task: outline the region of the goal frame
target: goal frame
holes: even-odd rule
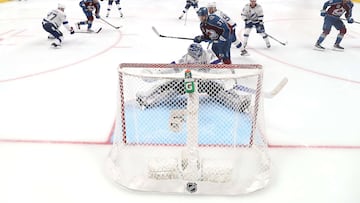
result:
[[[256,89],[254,93],[255,95],[255,104],[254,109],[255,113],[253,119],[253,123],[249,146],[252,146],[253,142],[253,138],[255,130],[257,123],[257,119],[259,107],[258,105],[262,90],[263,70],[262,65],[258,64],[165,64],[143,63],[121,63],[118,68],[119,76],[119,92],[120,100],[124,102],[124,95],[123,86],[124,88],[123,77],[124,71],[121,70],[125,67],[128,68],[183,68],[185,67],[189,69],[196,68],[207,68],[211,67],[213,69],[225,69],[223,68],[231,69],[235,69],[240,67],[245,69],[254,70],[259,70],[257,84],[259,88]],[[137,74],[138,76],[142,76],[158,78],[164,78],[171,79],[180,78],[173,75],[167,75],[161,74],[157,75],[151,74],[153,75],[147,74]],[[126,137],[126,126],[125,115],[121,114],[121,120],[124,134],[122,140],[124,144],[127,144]],[[239,78],[239,76],[235,77],[234,75],[222,75],[214,79],[229,79]],[[248,71],[248,73],[244,73],[244,77],[254,76],[255,72]],[[123,102],[119,104],[121,112],[125,112],[125,107]],[[202,74],[202,79],[204,76]]]
[[[137,63],[121,63],[118,68],[118,102],[117,115],[114,134],[113,145],[107,161],[109,171],[115,182],[129,189],[144,191],[172,192],[187,194],[236,195],[250,193],[266,187],[269,181],[270,171],[270,158],[267,152],[267,142],[264,136],[263,125],[258,126],[258,122],[263,123],[263,115],[259,117],[259,112],[263,114],[263,101],[264,95],[262,91],[263,70],[262,65],[256,64],[181,64]],[[138,142],[133,140],[132,126],[130,126],[130,140],[128,141],[126,112],[128,95],[125,95],[125,77],[147,78],[175,80],[184,79],[184,73],[170,73],[164,74],[140,72],[137,70],[144,69],[188,69],[193,70],[206,68],[215,69],[229,69],[232,73],[220,74],[197,73],[193,74],[193,79],[198,80],[204,79],[227,80],[251,78],[251,84],[257,86],[249,91],[244,91],[252,95],[252,101],[253,105],[249,114],[249,124],[246,142],[236,142],[228,144],[220,142],[196,143],[196,147],[200,150],[194,153],[191,149],[187,147],[188,143],[176,143]],[[124,160],[132,160],[128,156],[139,156],[142,149],[147,150],[158,150],[162,153],[167,150],[178,153],[183,148],[189,149],[182,152],[180,162],[177,155],[174,159],[160,160],[163,156],[158,160],[156,155],[154,160],[147,160],[148,176],[143,178],[136,177],[125,177],[124,172],[127,170],[120,168],[125,165]],[[260,169],[250,175],[251,179],[255,179],[255,182],[249,181],[247,177],[241,177],[240,179],[245,181],[243,185],[229,181],[234,174],[240,174],[244,171],[249,172],[249,170],[243,170],[237,171],[238,164],[231,163],[227,165],[234,151],[231,152],[229,160],[219,161],[219,157],[228,154],[233,148],[238,153],[242,153],[241,157],[250,156],[241,161],[248,164],[246,161],[250,161],[250,168],[261,165]],[[184,161],[189,161],[189,157],[200,161],[197,165],[201,164],[201,173],[206,175],[201,175],[201,179],[179,179],[177,171]],[[221,174],[219,177],[212,178],[214,166],[217,172]],[[209,160],[210,155],[218,152],[222,155],[215,156],[213,160]],[[261,164],[256,164],[254,160],[261,160]],[[135,178],[137,183],[129,183]],[[242,70],[236,73],[231,70]],[[129,101],[134,101],[131,95]],[[212,150],[216,151],[209,154],[207,154]],[[144,163],[139,165],[144,168]],[[185,177],[184,173],[179,176]],[[120,154],[128,150],[129,152]]]

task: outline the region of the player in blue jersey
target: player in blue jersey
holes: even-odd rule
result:
[[[109,17],[112,5],[114,1],[114,0],[108,0],[108,5],[106,17]],[[122,14],[121,9],[122,9],[120,5],[120,0],[115,0],[115,4],[116,4],[118,10],[121,18],[123,17],[123,12]]]
[[[219,59],[225,64],[231,64],[230,50],[232,41],[231,38],[231,30],[226,22],[218,16],[213,14],[208,15],[208,9],[205,7],[201,7],[197,12],[198,15],[201,22],[200,24],[200,28],[202,32],[202,35],[197,36],[194,38],[194,42],[197,43],[204,41],[212,43],[212,50]]]
[[[231,30],[232,45],[233,43],[236,47],[241,49],[241,54],[242,56],[247,55],[247,51],[245,49],[243,45],[242,47],[242,43],[236,36],[236,22],[232,20],[229,16],[220,10],[216,8],[216,2],[210,2],[212,3],[208,3],[207,7],[209,12],[209,14],[214,14],[218,16],[228,23],[229,26]]]
[[[315,48],[319,50],[323,50],[325,49],[321,44],[329,33],[333,25],[338,31],[339,29],[339,34],[338,34],[334,45],[334,49],[337,50],[344,50],[344,49],[340,44],[347,30],[343,22],[340,17],[345,13],[345,16],[348,23],[353,23],[354,21],[352,17],[352,11],[353,3],[349,0],[330,0],[325,2],[321,11],[320,15],[324,17],[323,30],[322,34],[319,37],[315,45]]]
[[[95,16],[96,18],[100,18],[100,14],[99,16],[100,10],[100,4],[98,0],[84,0],[80,1],[79,5],[82,9],[87,18],[87,20],[78,22],[77,25],[77,26],[79,30],[81,25],[86,25],[87,23],[87,30],[92,33],[92,29],[91,29],[94,18],[93,15],[93,11],[95,12]]]
[[[186,0],[186,3],[183,11],[182,12],[182,13],[179,18],[179,19],[183,19],[181,18],[185,15],[183,14],[186,14],[191,6],[192,7],[195,9],[198,8],[198,0]]]

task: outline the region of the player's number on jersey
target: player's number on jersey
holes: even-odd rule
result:
[[[55,19],[57,16],[57,14],[52,12],[50,12],[47,16],[48,19],[51,20]]]

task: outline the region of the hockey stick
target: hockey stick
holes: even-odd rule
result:
[[[282,45],[285,46],[287,45],[287,42],[282,42],[270,35],[266,33],[264,33],[272,39],[276,41]]]
[[[288,82],[288,78],[284,77],[275,87],[272,91],[268,92],[262,92],[262,95],[266,98],[272,98],[278,94],[287,83]],[[245,86],[240,85],[236,85],[235,84],[234,89],[239,90],[250,93],[255,94],[256,92],[256,90]]]
[[[99,19],[101,20],[112,27],[116,29],[118,29],[123,26],[115,26],[102,18]]]
[[[187,20],[187,16],[188,12],[186,12],[184,22],[184,26],[186,26]]]
[[[82,33],[89,34],[96,33],[96,34],[100,32],[102,29],[102,27],[101,27],[96,31],[92,32],[86,31],[75,31],[75,33]]]
[[[359,24],[360,24],[360,22],[354,20],[354,23]],[[348,20],[344,18],[343,18],[340,19],[346,21]]]
[[[160,37],[169,38],[181,39],[188,40],[195,40],[192,38],[178,37],[173,36],[169,36],[161,35],[153,25],[152,28],[152,29],[155,33],[157,35]]]

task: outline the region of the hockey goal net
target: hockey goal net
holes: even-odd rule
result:
[[[218,65],[196,64],[120,64],[118,71],[119,75],[118,108],[112,148],[108,158],[108,165],[112,178],[118,183],[128,188],[137,190],[199,194],[243,194],[258,190],[266,186],[269,180],[270,161],[267,150],[267,142],[264,137],[264,131],[262,85],[263,71],[261,65]]]

